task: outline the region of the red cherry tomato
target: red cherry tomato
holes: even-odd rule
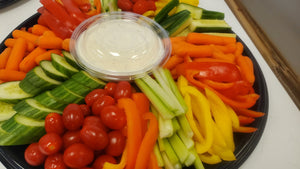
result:
[[[153,10],[154,12],[157,8],[156,7],[155,1],[151,0],[149,0],[147,1],[148,5],[148,10]]]
[[[123,11],[132,11],[133,3],[129,0],[118,0],[117,4],[119,8]]]
[[[84,115],[79,105],[77,104],[70,104],[64,109],[62,117],[65,128],[67,128],[69,130],[77,130],[82,126],[84,118]]]
[[[80,130],[75,130],[77,131],[69,131],[65,132],[62,138],[63,140],[63,146],[65,149],[71,145],[76,143],[80,143],[82,142],[80,136]]]
[[[142,14],[141,15],[148,11],[149,10],[148,3],[146,0],[139,0],[133,5],[132,10],[132,11],[138,14]]]
[[[117,162],[115,158],[109,155],[102,155],[98,157],[97,157],[93,164],[93,169],[102,169],[105,162],[110,162],[108,163],[116,164]]]
[[[39,142],[38,142],[40,150],[43,154],[50,155],[58,152],[62,149],[63,143],[63,141],[61,137],[56,133],[48,133],[46,134],[40,138]]]
[[[130,83],[126,81],[120,81],[119,83],[118,81],[116,88],[114,96],[115,99],[118,99],[126,97],[131,97],[132,91]]]
[[[111,129],[122,129],[126,124],[126,115],[123,109],[120,108],[115,105],[108,105],[110,106],[105,106],[102,110],[100,114],[101,119],[104,125]]]
[[[93,103],[99,98],[105,95],[107,95],[107,92],[103,89],[96,89],[87,94],[85,98],[85,102],[88,106],[92,106]]]
[[[106,96],[103,96],[99,98],[93,103],[92,108],[92,113],[95,115],[99,115],[101,111],[103,108],[104,107],[108,105],[112,105],[116,103],[115,102],[114,98],[110,97],[112,96],[104,95]]]
[[[92,115],[94,116],[89,116],[84,119],[84,121],[83,126],[90,125],[98,127],[102,129],[106,132],[109,130],[103,123],[100,117],[98,116]]]
[[[24,155],[25,160],[29,165],[34,166],[38,166],[43,164],[46,158],[46,155],[41,152],[39,148],[39,145],[36,141],[35,143],[31,143],[25,150]]]
[[[52,132],[56,133],[60,135],[64,133],[65,129],[63,122],[62,117],[60,114],[56,113],[50,113],[46,116],[45,121],[45,129],[47,133],[51,133]]]
[[[94,155],[93,150],[86,145],[81,143],[75,143],[70,146],[64,151],[63,158],[64,162],[68,167],[75,168],[81,168],[86,166],[91,163],[94,159]]]
[[[46,158],[44,165],[44,169],[67,169],[67,167],[63,160],[63,155],[64,154],[58,153],[51,155]]]
[[[113,96],[114,96],[115,91],[116,89],[117,83],[113,82],[109,82],[105,85],[104,89],[107,91],[108,95]]]
[[[87,145],[94,150],[101,150],[105,148],[108,144],[108,136],[106,132],[102,129],[98,127],[90,125],[86,125],[85,127],[84,125],[80,132],[80,136],[82,141]]]
[[[89,106],[86,104],[81,104],[79,105],[85,117],[86,116],[87,116],[91,114],[91,110]]]
[[[123,153],[126,142],[126,138],[125,137],[122,133],[122,132],[118,130],[115,130],[108,133],[109,143],[105,150],[105,152],[109,155],[115,156],[115,157],[119,156]]]

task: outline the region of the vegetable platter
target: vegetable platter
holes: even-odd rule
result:
[[[251,109],[257,112],[263,112],[265,115],[255,119],[249,126],[257,129],[256,131],[247,133],[241,133],[235,132],[233,136],[235,145],[234,155],[236,159],[227,161],[223,160],[216,164],[207,164],[203,162],[204,169],[228,169],[239,168],[242,164],[250,155],[255,148],[261,137],[265,126],[268,114],[268,97],[267,88],[263,74],[259,66],[251,52],[238,36],[234,36],[244,47],[242,55],[250,58],[253,64],[255,80],[253,84],[253,88],[256,94],[260,96],[259,98]],[[24,158],[24,152],[28,145],[16,145],[12,146],[0,146],[0,161],[8,168],[29,168],[35,169],[44,168],[41,166],[37,166],[35,167],[28,164]],[[160,15],[154,14],[150,12],[145,14],[155,19],[165,26],[164,28],[172,35],[182,33],[181,36],[185,36],[189,33],[185,32],[186,24],[193,25],[192,30],[200,29],[198,21],[184,18],[191,15],[186,15],[187,11],[184,11],[185,7],[184,6],[183,12],[178,11],[177,19],[180,20],[179,26],[170,26],[176,19],[175,14],[174,18],[171,18],[165,21],[160,21],[163,17]],[[31,27],[37,23],[41,14],[37,13],[26,20],[18,26],[15,30],[18,30]],[[204,16],[209,17],[220,17],[220,13],[211,11],[204,10]],[[234,34],[228,29],[228,25],[222,23],[220,28],[231,36]],[[4,43],[5,39],[0,45],[0,52],[2,52],[6,49],[6,45]],[[70,82],[69,85],[65,85],[65,87],[77,87]],[[133,87],[137,88],[140,87],[143,91],[141,84],[136,81],[138,85]],[[96,82],[103,88],[104,86],[100,80]],[[5,38],[7,39],[13,37],[13,32]],[[82,89],[76,92],[88,93]],[[111,6],[105,10],[108,11],[113,7]],[[52,57],[52,61],[56,62],[55,57]],[[31,69],[36,69],[35,64]],[[55,92],[48,92],[51,94],[55,94]],[[45,118],[44,116],[34,118]],[[194,168],[193,166],[183,168]],[[142,12],[135,9],[135,12]],[[189,11],[197,10],[193,8]],[[32,88],[27,90],[32,92]],[[24,69],[29,68],[26,65]],[[146,118],[151,121],[150,117]],[[148,93],[146,89],[144,93]],[[170,138],[168,142],[172,142]],[[61,96],[59,93],[57,96]],[[150,98],[151,96],[146,95]],[[221,18],[223,17],[221,13]],[[124,100],[123,107],[125,102]],[[66,59],[67,55],[65,55]],[[58,109],[58,105],[56,105]]]

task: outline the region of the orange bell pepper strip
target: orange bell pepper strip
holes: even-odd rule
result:
[[[258,128],[245,126],[241,126],[237,129],[233,129],[234,132],[241,133],[252,133],[256,131],[257,129]]]
[[[133,169],[135,165],[137,156],[142,140],[142,126],[141,122],[139,109],[137,107],[136,103],[130,98],[120,98],[122,99],[118,99],[118,107],[124,109],[126,115],[127,121],[127,146],[128,150],[127,155],[127,160],[126,169]]]
[[[153,151],[154,146],[158,137],[159,130],[158,127],[158,122],[156,118],[152,113],[148,112],[143,115],[144,119],[150,120],[149,121],[149,126],[147,131],[141,143],[141,144],[137,157],[135,167],[135,169],[141,169],[145,168],[146,169],[148,165],[148,161],[150,160],[150,156]]]
[[[150,106],[150,102],[146,95],[144,93],[136,92],[137,93],[132,93],[132,96],[131,96],[133,100],[136,104],[138,109],[139,109],[140,116],[142,128],[141,127],[142,131],[142,136],[144,136],[147,130],[147,122],[144,118],[143,120],[143,115],[148,112],[149,112]]]

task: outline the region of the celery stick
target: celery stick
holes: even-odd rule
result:
[[[177,117],[177,118],[181,127],[185,133],[186,133],[188,137],[192,138],[194,134],[192,129],[185,115],[186,114],[178,116]]]
[[[157,111],[153,105],[151,104],[150,108],[152,113],[155,115],[158,120],[159,126],[159,137],[162,138],[171,137],[169,136],[173,135],[174,130],[173,128],[172,119],[163,119],[159,113]]]
[[[187,158],[189,154],[189,152],[187,148],[178,136],[177,133],[174,133],[173,136],[172,136],[169,138],[168,139],[176,154],[180,161],[180,163],[182,163],[183,164]]]
[[[193,155],[194,154],[196,158],[194,164],[195,169],[205,169],[201,160],[199,157],[199,155],[197,153],[195,148],[193,149],[192,150]]]
[[[154,150],[153,150],[156,157],[157,161],[159,167],[164,167],[164,162],[162,158],[162,155],[159,149],[158,143],[157,142],[154,146]]]
[[[173,166],[177,166],[180,165],[181,167],[181,164],[173,148],[168,140],[169,139],[163,139],[162,138],[165,149],[165,152],[169,160],[172,164]]]
[[[193,153],[190,149],[189,154],[185,162],[184,161],[185,166],[189,167],[190,166],[194,164],[196,159],[196,157],[194,153]]]
[[[179,130],[181,128],[179,123],[177,119],[178,118],[173,118],[172,121],[172,123],[174,131],[175,132]]]
[[[158,136],[157,143],[160,151],[162,152],[166,151],[166,149],[164,143],[164,139],[163,139],[159,137]]]
[[[175,168],[170,161],[167,156],[165,152],[163,152],[161,153],[165,166],[164,165],[165,169],[175,169]]]
[[[164,104],[159,98],[160,97],[156,96],[150,87],[140,79],[135,79],[135,82],[136,84],[148,98],[158,111],[161,116],[165,119],[171,119],[175,116],[174,115]]]
[[[180,138],[187,148],[190,149],[194,148],[194,142],[192,138],[187,136],[187,134],[183,131],[185,130],[181,129],[177,131],[177,133]]]

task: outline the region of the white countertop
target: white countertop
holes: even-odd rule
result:
[[[225,20],[233,27],[233,31],[242,39],[254,55],[262,70],[267,84],[269,97],[269,112],[266,126],[260,141],[251,155],[242,165],[239,169],[300,169],[300,112],[267,64],[242,27],[229,8],[223,0],[200,0],[200,6],[206,9],[224,12],[225,14]],[[0,42],[2,42],[9,33],[22,22],[34,14],[35,14],[37,9],[41,6],[38,0],[22,0],[13,5],[4,9],[0,9]],[[0,169],[6,169],[3,165],[0,164]]]

